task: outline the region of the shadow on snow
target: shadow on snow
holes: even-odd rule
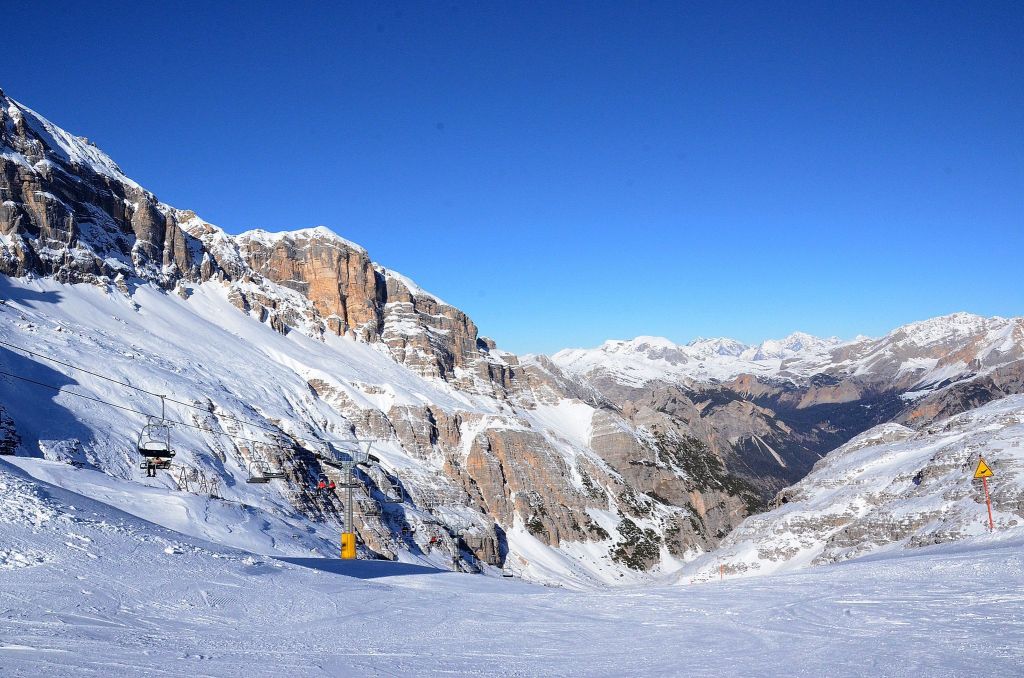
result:
[[[415,564],[381,560],[347,560],[327,558],[307,558],[281,557],[276,560],[322,571],[362,579],[374,579],[395,576],[444,574],[449,571]]]

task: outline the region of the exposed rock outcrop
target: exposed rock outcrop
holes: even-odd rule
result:
[[[179,226],[174,215],[151,194],[126,178],[112,161],[86,140],[66,133],[6,97],[0,96],[0,160],[0,235],[4,236],[3,255],[0,259],[0,272],[9,275],[46,274],[71,283],[115,278],[118,274],[137,274],[171,288],[179,278],[197,279],[199,273],[192,240]]]
[[[17,432],[15,423],[5,410],[0,404],[0,455],[14,455],[17,451],[21,443],[21,439]]]

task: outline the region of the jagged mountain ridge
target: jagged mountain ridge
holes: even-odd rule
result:
[[[918,427],[1010,394],[1024,392],[1024,318],[985,318],[963,312],[902,326],[879,338],[858,337],[849,341],[816,338],[802,333],[752,346],[730,339],[699,339],[682,346],[663,338],[639,337],[630,341],[610,341],[595,349],[566,349],[551,357],[563,370],[596,389],[635,425],[653,428],[682,425],[710,445],[729,467],[769,495],[801,479],[819,458],[866,429],[893,420]]]
[[[612,379],[623,385],[642,385],[650,381],[703,382],[729,381],[745,374],[771,379],[797,381],[819,374],[834,376],[870,375],[896,379],[905,389],[925,389],[1024,358],[1024,318],[985,317],[961,312],[900,326],[881,338],[858,337],[845,342],[834,337],[825,339],[798,332],[779,340],[768,340],[751,346],[730,338],[696,339],[682,346],[662,337],[640,337],[630,340],[611,340],[594,349],[563,349],[551,358],[569,372],[585,376]]]
[[[257,446],[209,432],[181,431],[180,467],[221,483],[224,499],[316,520],[338,521],[337,502],[313,494],[310,481],[323,471],[309,442],[356,436],[377,439],[385,464],[364,481],[368,498],[384,499],[378,488],[404,484],[406,501],[375,516],[361,516],[356,525],[365,549],[389,557],[429,557],[458,546],[475,569],[508,563],[521,575],[551,581],[629,581],[636,572],[670,568],[713,545],[751,510],[751,490],[722,469],[702,480],[686,470],[690,457],[661,450],[679,439],[632,426],[586,384],[568,376],[544,356],[519,359],[480,335],[468,316],[371,259],[366,250],[322,227],[275,234],[255,230],[232,236],[192,212],[167,205],[126,176],[103,152],[0,93],[0,272],[6,276],[1,328],[6,341],[195,402],[206,414],[176,409],[173,416],[235,435],[247,428],[222,417],[239,415],[276,431],[266,453],[287,468],[291,490],[243,483]],[[133,437],[143,421],[136,415],[112,416],[61,397],[63,432],[37,422],[36,413],[55,407],[47,396],[5,380],[0,402],[13,422],[4,443],[27,454],[72,462],[124,478],[133,477]],[[98,380],[53,370],[4,349],[4,365],[66,383],[74,375],[78,389],[128,406],[135,402]],[[698,446],[686,454],[702,459],[707,453]]]

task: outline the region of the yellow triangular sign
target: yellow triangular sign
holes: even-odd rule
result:
[[[974,478],[981,478],[992,477],[994,474],[983,458],[979,458],[979,462],[976,469],[974,474]]]

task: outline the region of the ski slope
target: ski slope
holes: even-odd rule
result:
[[[101,502],[36,479],[17,466],[0,459],[0,675],[20,677],[62,675],[318,676],[357,675],[569,676],[678,675],[897,676],[1018,675],[1024,662],[1024,529],[783,575],[687,586],[627,588],[573,591],[391,563],[303,560],[301,564],[261,556],[161,527]]]
[[[0,340],[82,368],[76,370],[0,346],[0,370],[67,390],[63,393],[7,376],[0,377],[0,401],[16,422],[19,435],[48,461],[25,460],[42,479],[99,499],[160,525],[220,543],[271,555],[334,554],[340,525],[314,522],[296,510],[289,496],[296,485],[282,480],[260,485],[247,484],[249,439],[271,446],[282,437],[274,429],[294,435],[316,450],[316,440],[352,439],[352,423],[309,390],[310,378],[329,382],[358,404],[370,408],[429,402],[470,411],[489,411],[441,381],[420,378],[374,346],[330,335],[324,343],[293,331],[287,337],[237,311],[228,301],[226,288],[213,282],[191,289],[187,300],[143,284],[131,298],[90,285],[64,286],[45,279],[31,280],[0,279]],[[138,412],[159,413],[159,399],[94,376],[91,372],[111,376],[129,385],[198,405],[199,410],[169,403],[167,417],[186,424],[174,428],[175,464],[217,480],[222,501],[180,491],[172,470],[149,480],[137,467],[136,437],[145,420]],[[378,442],[373,452],[409,479],[436,474],[429,461],[412,460],[394,440]],[[390,387],[372,401],[358,386],[383,381]],[[80,393],[112,405],[70,395]],[[303,478],[298,482],[312,484],[316,478]]]

